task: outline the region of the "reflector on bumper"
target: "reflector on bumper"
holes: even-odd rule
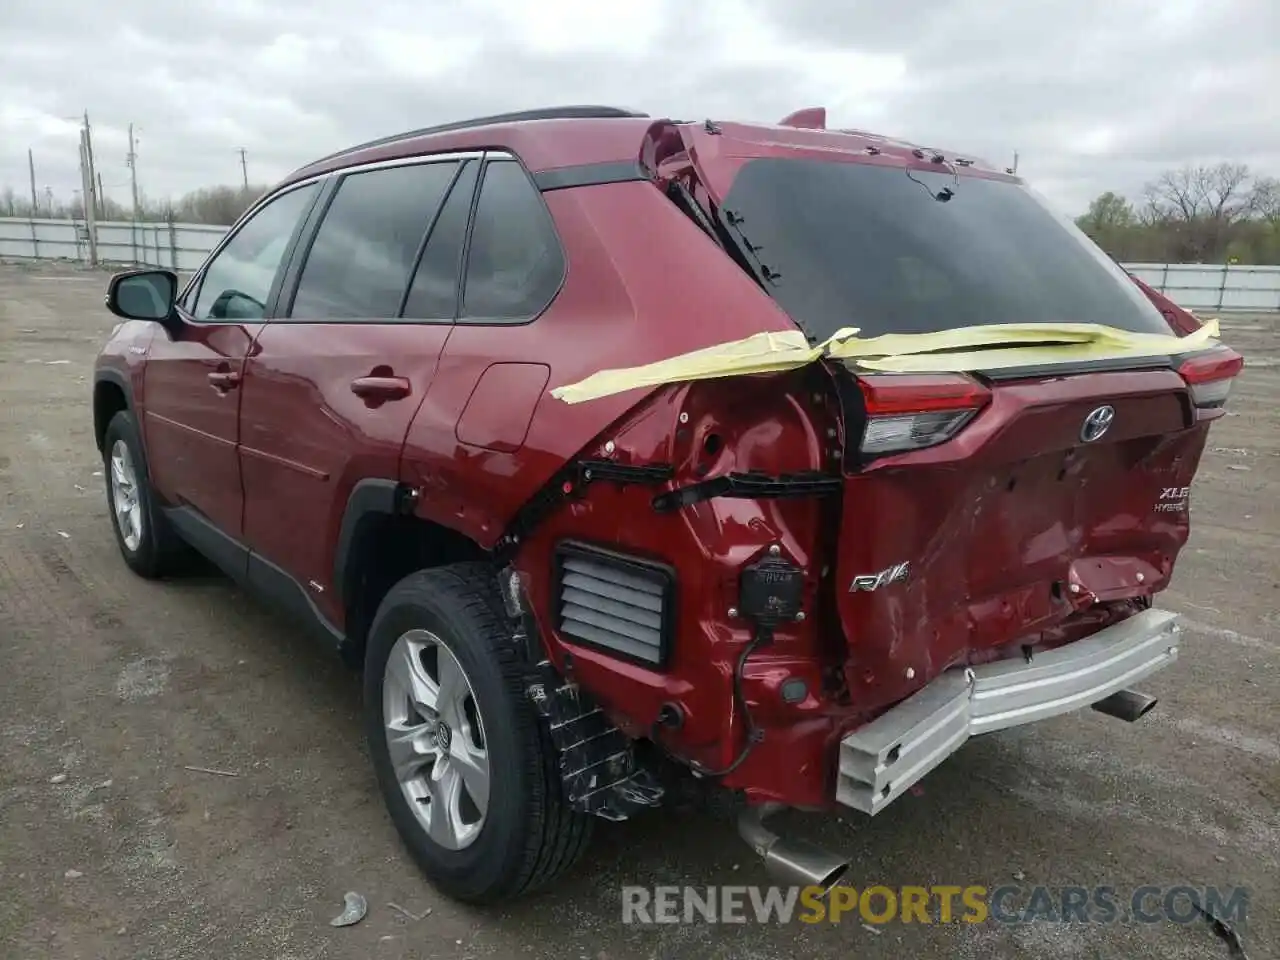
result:
[[[840,745],[837,801],[873,816],[958,749],[971,736],[1031,722],[1084,708],[1168,665],[1176,659],[1180,628],[1178,614],[1153,608],[1068,645],[1036,655],[1033,661],[1012,660],[950,670],[880,717],[844,738]]]

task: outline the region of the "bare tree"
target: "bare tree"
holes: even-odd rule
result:
[[[1196,262],[1214,261],[1220,258],[1233,237],[1236,225],[1249,217],[1254,208],[1254,192],[1249,189],[1251,175],[1245,164],[1221,163],[1213,166],[1187,166],[1166,172],[1147,186],[1144,194],[1145,206],[1142,219],[1149,226],[1165,226],[1175,245],[1174,258]]]
[[[1255,180],[1252,193],[1252,206],[1254,214],[1265,222],[1274,227],[1280,227],[1280,179],[1272,177],[1260,177]]]

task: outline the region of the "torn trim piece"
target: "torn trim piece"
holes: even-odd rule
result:
[[[692,504],[719,497],[750,499],[776,499],[798,497],[823,497],[840,492],[843,486],[843,478],[813,471],[798,474],[769,475],[761,473],[731,473],[701,481],[660,494],[653,499],[653,507],[656,512],[670,512]]]
[[[594,482],[610,482],[620,484],[659,485],[668,481],[675,472],[670,464],[623,464],[608,460],[581,460],[571,462],[554,476],[515,516],[493,546],[497,556],[506,557],[513,549],[566,500],[579,496],[584,487]]]

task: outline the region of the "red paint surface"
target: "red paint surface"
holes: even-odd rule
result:
[[[313,599],[335,624],[343,624],[346,612],[334,601],[334,550],[348,498],[357,481],[369,477],[395,478],[407,429],[430,384],[451,325],[375,323],[325,324],[288,321],[268,324],[258,337],[256,350],[244,369],[241,455],[245,500],[243,539],[249,546],[290,573],[313,593]],[[351,384],[369,376],[408,379],[412,392],[399,399],[380,400],[357,395]]]
[[[545,364],[505,362],[492,364],[482,374],[456,425],[455,435],[461,443],[502,453],[514,453],[523,446],[536,408],[544,398],[551,368]]]
[[[206,325],[187,323],[176,338],[158,329],[151,341],[144,374],[145,413],[142,425],[152,483],[166,501],[193,505],[231,537],[241,537],[244,502],[238,448],[241,391],[236,383],[221,388],[210,381],[210,376],[240,375],[261,323],[245,325],[233,323]]]

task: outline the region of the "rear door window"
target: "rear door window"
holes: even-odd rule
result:
[[[457,315],[460,272],[472,202],[480,163],[469,159],[456,180],[433,226],[416,269],[403,312],[405,318],[428,320],[453,320]]]
[[[791,158],[762,158],[746,161],[733,182],[722,207],[740,221],[737,229],[777,279],[765,281],[766,289],[814,339],[822,339],[847,326],[859,327],[863,337],[887,333],[925,333],[981,324],[1093,322],[1138,332],[1170,333],[1162,317],[1122,270],[1065,218],[1054,213],[1037,195],[1018,183],[944,171],[908,171],[900,167]]]
[[[423,238],[457,170],[457,161],[441,161],[370,170],[343,177],[316,233],[300,277],[290,313],[293,318],[307,320],[389,319],[397,317]]]
[[[535,186],[519,164],[512,159],[486,163],[468,249],[461,318],[470,322],[523,322],[533,319],[547,307],[558,291],[564,277],[565,260],[549,211]]]

